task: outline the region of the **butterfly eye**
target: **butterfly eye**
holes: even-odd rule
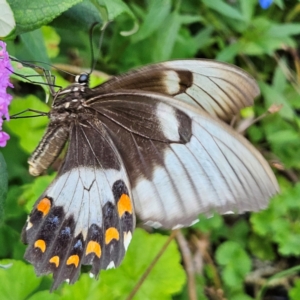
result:
[[[77,76],[76,75],[75,81],[80,84],[84,85],[88,85],[89,79],[89,75],[84,73],[82,74],[81,74]]]

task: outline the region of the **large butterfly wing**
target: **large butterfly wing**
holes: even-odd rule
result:
[[[23,241],[29,245],[25,254],[25,258],[34,265],[38,275],[50,273],[54,274],[53,290],[65,279],[71,283],[76,281],[79,275],[81,265],[92,265],[91,274],[97,276],[100,269],[105,269],[119,265],[130,241],[135,224],[135,217],[130,185],[127,174],[122,161],[114,145],[99,121],[95,120],[91,123],[85,119],[80,123],[74,123],[70,132],[70,142],[65,160],[55,180],[46,190],[36,203],[23,230]]]
[[[259,93],[259,89],[255,80],[247,73],[241,69],[235,66],[211,60],[197,60],[178,60],[149,65],[129,72],[120,76],[115,77],[93,90],[99,93],[108,93],[123,89],[132,89],[156,92],[167,95],[201,108],[210,114],[216,116],[224,121],[230,121],[234,115],[238,114],[241,108],[253,105],[253,100]]]
[[[106,126],[107,130],[119,151],[126,167],[130,180],[136,213],[139,218],[151,225],[172,228],[189,225],[198,218],[199,213],[210,215],[215,212],[223,213],[232,212],[257,211],[267,206],[269,198],[279,190],[275,176],[267,163],[261,155],[246,139],[239,135],[227,125],[210,116],[202,110],[169,97],[153,93],[128,91],[103,95],[92,98],[86,102],[86,106],[91,108],[98,112],[99,118]]]

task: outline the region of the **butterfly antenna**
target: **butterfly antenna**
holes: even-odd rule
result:
[[[94,29],[99,23],[97,22],[93,24],[90,30],[90,39],[91,57],[92,64],[91,66],[91,70],[89,74],[90,75],[94,70],[96,65],[97,59],[95,59],[95,55],[94,54],[92,34]],[[101,53],[101,49],[103,41],[105,31],[108,26],[111,22],[109,21],[104,24],[101,29],[101,33],[98,46],[98,58],[100,54]]]
[[[41,75],[27,75],[27,76],[20,74],[16,72],[11,72],[19,77],[28,80],[28,82],[34,83],[42,85],[47,85],[49,88],[52,95],[56,93],[54,89],[55,87],[57,88],[61,88],[61,86],[57,86],[55,83],[55,76],[51,74],[51,71],[35,64],[33,63],[40,63],[53,67],[53,66],[47,63],[36,61],[22,61],[14,57],[10,56],[10,60],[19,63],[24,66],[30,68],[39,70],[43,72],[43,75],[46,80],[46,82],[37,82],[33,80],[30,79],[30,77],[34,77],[43,76]]]
[[[27,118],[37,117],[44,116],[49,116],[49,113],[44,112],[32,109],[27,109],[25,110],[24,110],[20,112],[10,116],[10,119],[14,119]],[[31,112],[36,114],[34,115],[30,115],[24,116],[23,114],[27,112]],[[4,116],[3,119],[3,120],[7,120]]]

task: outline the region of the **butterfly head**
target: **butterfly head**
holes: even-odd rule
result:
[[[76,76],[75,78],[75,82],[79,84],[84,86],[88,86],[89,85],[89,81],[90,75],[86,73],[82,73],[82,74]]]

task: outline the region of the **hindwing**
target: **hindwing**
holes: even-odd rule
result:
[[[95,121],[92,126],[85,121],[79,124],[74,124],[70,132],[70,142],[66,157],[57,177],[36,203],[23,230],[23,241],[29,244],[24,257],[34,265],[38,275],[53,272],[54,276],[53,288],[55,289],[62,281],[66,280],[72,283],[76,281],[79,275],[81,265],[92,265],[91,274],[97,276],[100,270],[118,266],[122,260],[131,238],[135,223],[135,217],[130,185],[127,174],[122,161],[114,145],[99,121]]]
[[[110,135],[121,155],[129,176],[137,215],[141,220],[150,224],[167,228],[187,226],[197,219],[200,213],[210,215],[215,212],[222,213],[233,212],[256,211],[266,207],[268,203],[268,199],[279,190],[275,176],[267,163],[260,154],[246,139],[239,135],[227,125],[211,117],[199,109],[169,97],[147,92],[137,92],[121,91],[119,92],[95,97],[87,101],[86,105],[96,110],[99,114],[99,119],[105,124]]]

